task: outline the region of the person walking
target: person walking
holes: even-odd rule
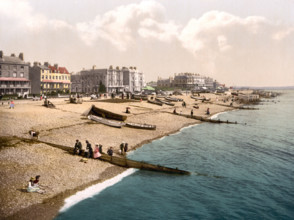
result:
[[[10,105],[10,110],[11,108],[14,109],[14,105],[15,105],[13,100],[11,100]]]
[[[125,143],[124,148],[124,152],[125,154],[128,150],[128,143]]]
[[[95,144],[94,155],[94,159],[99,159],[97,158],[101,157],[101,155],[99,151],[99,144]]]

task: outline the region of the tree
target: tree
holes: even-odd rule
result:
[[[101,93],[105,93],[106,92],[106,88],[104,84],[103,85],[102,81],[100,81],[99,88],[99,92]]]

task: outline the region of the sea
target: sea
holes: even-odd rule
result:
[[[287,90],[276,98],[266,99],[258,105],[253,105],[260,110],[239,110],[221,113],[211,117],[222,120],[237,121],[239,124],[222,124],[204,123],[184,128],[177,133],[155,140],[128,154],[128,158],[132,159],[190,171],[192,175],[177,175],[131,169],[103,183],[92,186],[67,199],[55,220],[76,219],[176,219],[264,219],[293,220],[294,216],[294,90]]]

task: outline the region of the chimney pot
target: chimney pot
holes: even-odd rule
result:
[[[19,58],[23,61],[24,61],[24,56],[22,52],[19,54]]]
[[[0,51],[0,58],[3,58],[3,51]]]

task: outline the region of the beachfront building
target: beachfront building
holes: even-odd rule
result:
[[[72,92],[93,93],[97,93],[101,91],[101,86],[105,87],[105,92],[110,93],[116,93],[126,91],[134,92],[135,91],[140,91],[144,86],[144,75],[135,68],[128,68],[124,67],[122,68],[110,66],[109,68],[101,69],[96,69],[94,65],[93,68],[88,70],[83,70],[76,74],[72,80]]]
[[[196,87],[203,87],[206,85],[205,78],[206,77],[199,75],[201,74],[189,73],[181,73],[179,74],[175,74],[174,81],[173,83],[175,87],[185,88],[189,89],[193,89]]]
[[[69,93],[70,91],[71,77],[68,71],[65,67],[59,67],[57,63],[53,66],[52,66],[47,62],[45,62],[43,66],[40,62],[34,62],[34,64],[31,68],[30,66],[30,70],[29,74],[32,85],[32,89],[31,93],[34,94],[41,94],[64,93]]]
[[[259,101],[259,95],[257,94],[240,94],[237,96],[240,101],[243,102],[247,103],[248,102],[254,102]]]
[[[30,93],[31,88],[30,84],[29,75],[29,63],[24,62],[24,56],[21,52],[17,58],[14,53],[10,55],[12,56],[4,56],[4,55],[3,51],[0,51],[0,94],[17,94],[21,95]]]
[[[123,74],[123,81],[124,91],[129,92],[138,92],[142,91],[143,87],[145,86],[145,82],[144,75],[142,72],[138,71],[136,67],[130,67],[128,68],[124,67],[122,68]]]
[[[174,78],[172,77],[170,77],[166,79],[164,79],[160,77],[158,77],[157,84],[158,87],[165,87],[170,88],[168,87],[173,87]]]

